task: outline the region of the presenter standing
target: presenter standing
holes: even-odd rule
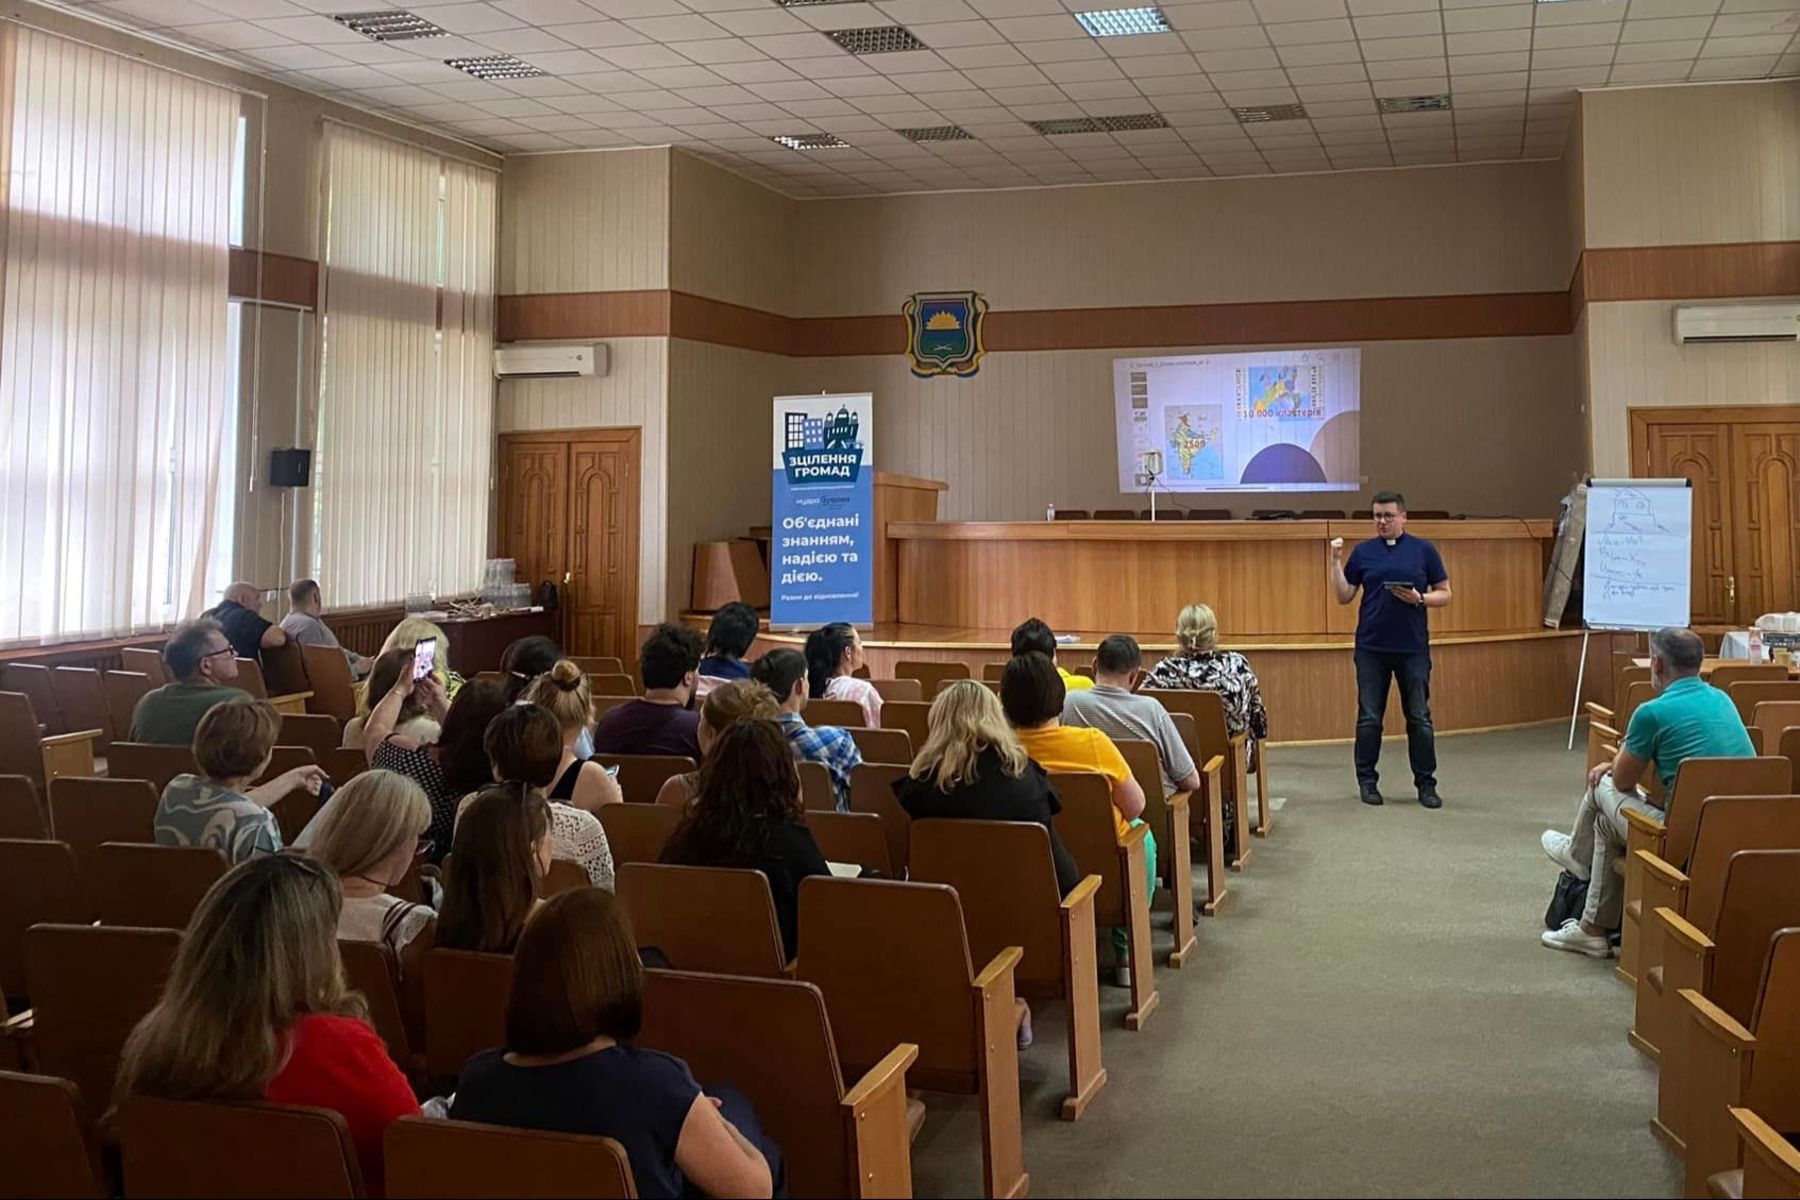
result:
[[[1398,679],[1407,734],[1409,759],[1419,803],[1430,810],[1442,807],[1436,784],[1434,734],[1429,708],[1430,657],[1426,609],[1449,606],[1452,596],[1446,571],[1434,544],[1406,533],[1407,516],[1403,495],[1385,490],[1372,497],[1375,537],[1358,544],[1345,563],[1343,538],[1331,541],[1330,585],[1339,604],[1349,604],[1362,591],[1354,649],[1358,699],[1355,741],[1355,769],[1362,803],[1381,806],[1377,767],[1390,679]]]

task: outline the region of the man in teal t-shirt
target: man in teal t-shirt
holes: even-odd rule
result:
[[[1656,695],[1634,711],[1616,759],[1594,767],[1571,834],[1547,829],[1541,839],[1544,850],[1558,865],[1590,884],[1583,915],[1541,935],[1543,945],[1603,959],[1612,953],[1607,931],[1618,925],[1623,883],[1611,869],[1624,850],[1627,828],[1623,810],[1632,809],[1661,818],[1661,810],[1637,794],[1636,788],[1646,768],[1654,762],[1667,795],[1681,763],[1689,758],[1751,756],[1755,752],[1739,713],[1728,696],[1699,677],[1705,651],[1700,638],[1689,630],[1667,627],[1651,638],[1651,673]]]

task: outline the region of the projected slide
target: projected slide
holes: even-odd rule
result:
[[[1119,478],[1122,492],[1144,490],[1147,454],[1160,457],[1159,486],[1175,492],[1238,491],[1354,491],[1360,488],[1358,453],[1360,350],[1345,348],[1114,360]]]

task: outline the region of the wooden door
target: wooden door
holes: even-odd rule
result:
[[[1731,520],[1731,501],[1727,481],[1731,469],[1729,426],[1722,423],[1655,423],[1647,427],[1647,460],[1642,469],[1633,469],[1636,476],[1654,478],[1686,477],[1693,486],[1691,607],[1693,623],[1728,623],[1732,621],[1733,534]]]
[[[1765,613],[1800,610],[1800,448],[1800,421],[1738,423],[1731,427],[1731,479],[1733,491],[1734,559],[1738,605],[1735,619],[1740,623],[1752,622]]]
[[[629,660],[635,657],[639,560],[639,431],[633,430],[595,431],[570,444],[570,511],[569,558],[572,580],[563,597],[566,652],[576,655],[613,655]]]
[[[503,434],[501,441],[501,470],[499,508],[499,556],[514,558],[519,578],[531,582],[534,590],[546,580],[561,584],[567,566],[568,448],[564,444],[534,441],[516,441]]]

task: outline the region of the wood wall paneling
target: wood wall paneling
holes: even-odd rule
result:
[[[313,259],[232,247],[228,267],[229,294],[233,299],[246,300],[260,299],[266,302],[316,311],[319,280],[319,264]]]
[[[496,338],[502,342],[562,339],[641,337],[665,337],[669,335],[671,294],[665,290],[520,294],[499,296],[496,307]]]
[[[1583,303],[1650,300],[1701,300],[1789,295],[1800,292],[1800,241],[1590,248],[1582,256],[1576,278]]]
[[[1792,611],[1800,607],[1800,419],[1785,422],[1747,423],[1732,427],[1732,479],[1738,492],[1733,509],[1741,516],[1735,528],[1740,620],[1751,621],[1765,613]]]

